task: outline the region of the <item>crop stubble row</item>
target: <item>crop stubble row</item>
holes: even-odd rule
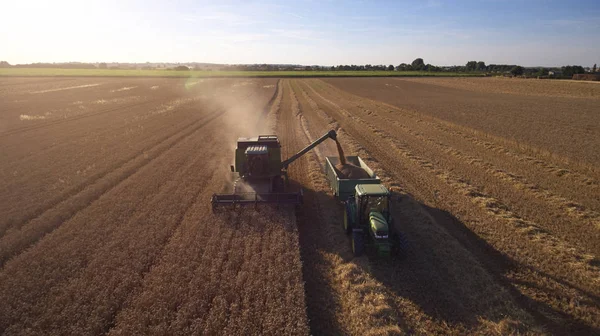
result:
[[[72,333],[85,334],[142,332],[147,333],[225,332],[230,334],[284,331],[299,334],[307,333],[295,223],[292,211],[258,213],[241,211],[224,217],[211,215],[209,204],[210,194],[222,187],[229,157],[222,154],[231,152],[230,144],[222,138],[223,128],[239,133],[240,129],[230,126],[229,107],[219,103],[220,98],[231,101],[256,100],[255,105],[265,104],[275,90],[267,90],[259,84],[270,84],[273,80],[256,83],[249,89],[227,94],[224,87],[213,105],[224,112],[188,120],[188,124],[160,142],[155,153],[151,149],[133,158],[131,170],[124,174],[111,170],[121,177],[88,201],[67,196],[66,202],[81,202],[70,218],[45,235],[31,248],[9,260],[0,271],[0,294],[2,298],[0,328],[6,334],[34,333],[57,334]],[[69,206],[50,206],[46,212],[56,212],[59,217],[72,210]],[[146,298],[151,298],[155,310],[148,310]]]
[[[511,316],[516,320],[528,320],[509,302],[505,304],[507,294],[496,286],[480,284],[492,281],[476,260],[445,232],[433,224],[427,214],[420,210],[418,206],[395,204],[394,215],[398,218],[407,218],[411,221],[403,229],[421,245],[404,264],[371,262],[364,258],[351,260],[348,241],[340,228],[339,206],[328,197],[328,185],[323,181],[319,166],[315,164],[308,174],[313,177],[313,187],[316,193],[321,196],[317,223],[312,219],[299,222],[301,239],[310,241],[303,245],[307,286],[312,282],[324,283],[337,292],[329,306],[310,296],[311,290],[307,288],[309,316],[327,316],[327,309],[339,311],[336,316],[339,327],[344,333],[359,334],[398,333],[402,330],[444,334],[451,333],[463,333],[467,330],[496,328],[511,321],[502,321],[502,317]],[[300,82],[292,83],[296,93],[291,97],[299,97],[302,116],[307,119],[310,129],[341,126],[340,139],[348,149],[365,157],[374,157],[374,152],[367,153],[359,148],[367,140],[349,133],[346,117],[341,117],[336,110],[328,107]],[[310,321],[315,330],[326,330],[333,327],[329,321]],[[482,315],[483,323],[475,322],[475,314]],[[466,272],[474,277],[463,279],[458,275]],[[378,172],[386,178],[386,170],[376,166]],[[471,286],[465,285],[465,279],[474,282]],[[307,274],[307,270],[317,267],[317,271]],[[474,293],[472,288],[482,288]],[[335,302],[338,308],[331,306]],[[317,210],[309,210],[312,214]]]
[[[282,80],[275,91],[264,90],[273,84],[259,81],[245,98],[258,115],[243,122],[257,127],[231,125],[246,111],[230,101],[240,100],[241,84],[217,86],[219,105],[229,112],[211,122],[215,128],[199,127],[115,185],[100,194],[96,201],[73,212],[73,217],[44,236],[32,247],[8,262],[0,272],[4,315],[0,328],[16,334],[25,329],[116,334],[181,332],[270,333],[282,330],[307,334],[294,216],[298,220],[308,314],[312,333],[375,334],[439,334],[573,333],[590,334],[598,331],[598,265],[595,248],[597,224],[599,177],[594,169],[505,138],[461,125],[459,120],[438,119],[431,111],[403,107],[396,97],[378,96],[376,101],[356,95],[350,80]],[[291,179],[305,188],[306,203],[295,215],[288,210],[238,211],[212,216],[206,206],[211,192],[224,189],[222,171],[229,161],[227,140],[214,128],[247,135],[275,128],[282,141],[284,156],[289,156],[332,127],[337,130],[346,152],[363,156],[387,185],[398,193],[391,211],[412,245],[406,260],[390,262],[351,257],[348,240],[341,229],[341,209],[331,197],[323,173],[323,156],[336,154],[333,144],[324,144],[290,166]],[[124,130],[128,123],[155,121],[156,115],[133,113],[118,130]],[[256,108],[272,98],[273,105],[266,119]],[[175,117],[194,114],[182,105],[172,107]],[[75,145],[84,132],[71,131],[66,139]],[[22,162],[33,163],[44,154],[32,151]],[[205,162],[188,154],[201,152],[214,159]],[[95,127],[104,143],[112,132]],[[73,147],[62,144],[47,147],[57,152]],[[41,208],[69,214],[51,205]],[[89,119],[105,122],[101,115]],[[175,125],[187,126],[180,119]]]
[[[428,212],[435,215],[436,225],[442,226],[478,260],[513,299],[518,304],[541,324],[553,331],[589,332],[594,330],[598,306],[595,297],[597,290],[597,267],[594,256],[584,249],[575,250],[566,240],[559,222],[553,227],[546,223],[543,212],[528,213],[510,203],[511,207],[502,204],[512,195],[498,193],[498,185],[516,183],[505,178],[512,173],[482,169],[476,166],[472,169],[458,157],[456,146],[462,150],[459,133],[441,135],[432,121],[422,116],[343,92],[314,79],[301,82],[322,109],[334,118],[330,122],[337,123],[357,141],[357,150],[365,150],[365,154],[378,160],[373,164],[382,175],[392,177],[388,184],[413,195],[427,207],[434,207]],[[471,273],[461,272],[457,282],[475,281],[465,295],[456,299],[461,302],[470,296],[477,298],[478,292],[471,289],[483,286],[484,281]],[[583,238],[591,230],[595,230],[584,213],[579,223],[577,215],[570,218],[581,227],[576,233]],[[411,230],[416,220],[409,217],[404,226],[422,239],[423,224]],[[550,209],[555,206],[557,200],[528,194],[539,203],[530,206],[542,206],[546,200]],[[475,157],[468,146],[470,158],[486,166],[488,157]],[[398,283],[386,279],[391,276],[387,268],[381,268],[383,283]],[[440,208],[456,215],[459,219],[451,220],[434,208]],[[548,226],[546,230],[523,218],[527,216]],[[515,314],[513,318],[526,323],[532,320]],[[465,261],[457,258],[456,269],[464,268]],[[428,252],[435,254],[440,246],[431,246]],[[477,181],[477,174],[490,174]],[[593,251],[593,234],[588,240]],[[445,317],[451,319],[458,315],[454,313]],[[505,327],[511,321],[500,321]],[[577,304],[564,305],[564,302],[577,302]],[[460,310],[452,306],[448,307],[455,312]],[[456,302],[455,306],[464,306],[464,303]],[[592,189],[595,185],[581,184]],[[499,310],[492,317],[501,315]],[[522,186],[512,185],[518,190]],[[485,307],[478,307],[482,311],[486,311]],[[398,286],[399,294],[404,291]]]

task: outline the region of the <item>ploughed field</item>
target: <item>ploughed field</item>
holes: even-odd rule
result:
[[[0,334],[352,334],[357,335],[422,334],[599,334],[600,330],[600,156],[600,85],[584,83],[475,78],[188,79],[82,78],[0,78]],[[342,228],[342,207],[332,197],[324,173],[325,156],[338,155],[334,141],[325,142],[290,166],[291,184],[304,188],[304,204],[296,210],[288,207],[238,208],[212,213],[209,196],[228,189],[231,181],[228,173],[237,136],[278,133],[286,159],[331,128],[336,130],[346,155],[360,155],[394,193],[391,211],[410,246],[404,259],[353,258],[349,241]]]

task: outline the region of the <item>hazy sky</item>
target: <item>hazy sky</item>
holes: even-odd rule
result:
[[[0,15],[0,59],[12,63],[79,61],[152,62],[281,63],[332,65],[343,64],[397,64],[421,57],[428,63],[439,65],[465,64],[468,60],[482,60],[486,62],[544,66],[574,64],[589,66],[600,62],[600,4],[598,0],[576,1],[529,0],[409,1],[336,1],[332,0],[274,1],[171,1],[19,0],[2,0]]]

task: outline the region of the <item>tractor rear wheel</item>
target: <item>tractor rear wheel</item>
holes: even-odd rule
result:
[[[352,231],[352,247],[353,253],[355,257],[358,257],[362,255],[364,251],[364,243],[363,239],[364,239],[362,232],[358,231]]]
[[[407,256],[408,248],[408,242],[404,234],[403,234],[399,232],[395,232],[392,237],[393,239],[393,248],[392,253],[394,257],[399,259],[403,259]]]

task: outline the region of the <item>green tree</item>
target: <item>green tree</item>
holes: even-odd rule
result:
[[[402,63],[395,68],[399,71],[410,71],[412,69],[410,64]]]
[[[486,62],[481,61],[477,62],[476,66],[476,70],[479,71],[484,71],[486,70],[486,66],[485,63]]]
[[[585,71],[583,67],[578,65],[571,66],[569,65],[567,66],[562,67],[564,77],[571,77],[575,74],[581,74],[585,73]]]
[[[597,64],[594,64],[592,69],[592,73],[596,73],[597,69]]]
[[[99,69],[106,69],[108,68],[106,63],[100,63],[98,66]]]
[[[538,71],[534,74],[537,76],[547,76],[549,72],[549,70],[548,69],[541,67],[543,68],[539,68]]]
[[[393,65],[390,64],[387,69],[389,71],[394,71],[394,69],[395,69]]]
[[[523,67],[519,66],[516,66],[512,68],[511,71],[510,71],[513,76],[518,76],[522,75],[524,71]]]
[[[417,70],[418,71],[422,70],[425,66],[425,64],[422,58],[416,58],[411,64],[413,70]]]
[[[477,61],[470,61],[466,63],[465,70],[468,71],[475,71],[477,67]]]
[[[0,68],[8,68],[12,66],[6,61],[0,61]]]

